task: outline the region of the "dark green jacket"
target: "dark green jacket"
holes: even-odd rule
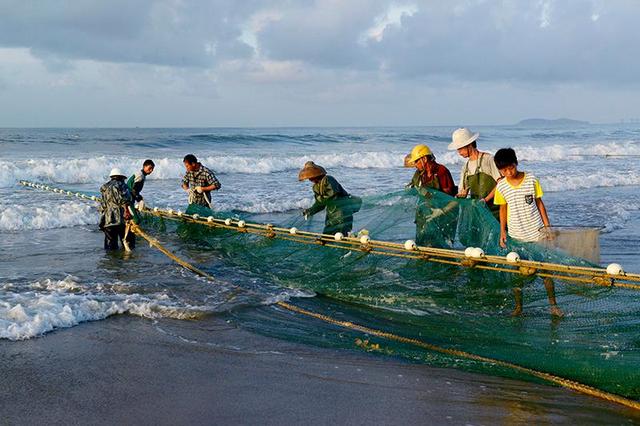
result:
[[[325,175],[321,180],[313,185],[313,189],[315,201],[313,205],[305,212],[312,215],[326,209],[325,227],[323,233],[328,234],[333,234],[337,232],[341,232],[346,235],[353,228],[353,214],[359,210],[362,202],[358,197],[353,197],[331,176]]]

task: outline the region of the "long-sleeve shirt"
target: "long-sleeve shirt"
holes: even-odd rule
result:
[[[100,210],[101,216],[101,227],[108,227],[121,225],[125,223],[124,216],[124,209],[131,205],[133,201],[131,194],[127,185],[122,181],[116,179],[112,179],[100,188],[101,196]]]
[[[146,178],[146,174],[142,170],[138,171],[127,180],[127,185],[129,188],[132,196],[135,201],[141,201],[143,198],[141,194],[142,189],[143,189]]]
[[[307,211],[312,215],[326,208],[328,203],[333,200],[343,197],[348,197],[349,195],[345,189],[338,183],[336,179],[331,176],[326,175],[318,182],[313,185],[313,189],[315,202]]]

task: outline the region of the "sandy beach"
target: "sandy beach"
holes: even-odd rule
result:
[[[558,388],[406,363],[399,360],[356,352],[325,349],[260,336],[238,328],[217,317],[195,322],[164,320],[157,322],[124,315],[54,332],[42,337],[20,342],[0,341],[0,365],[3,381],[0,391],[1,424],[372,424],[545,424],[628,424],[640,421],[638,414],[624,408]]]

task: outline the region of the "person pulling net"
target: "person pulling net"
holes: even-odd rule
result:
[[[445,166],[436,162],[436,157],[427,145],[419,144],[412,149],[409,158],[405,158],[405,167],[409,164],[414,166],[416,170],[407,188],[412,188],[421,195],[418,200],[415,217],[416,231],[416,243],[419,245],[439,247],[452,247],[454,243],[457,225],[458,203],[453,199],[443,207],[436,207],[431,201],[431,194],[427,188],[452,196],[458,192],[450,172]]]
[[[309,180],[314,184],[312,188],[315,201],[313,205],[307,209],[303,210],[303,216],[307,218],[323,210],[326,210],[325,225],[322,233],[332,235],[339,233],[346,236],[353,230],[353,215],[359,211],[363,201],[358,197],[350,195],[340,184],[334,177],[328,175],[325,169],[309,160],[300,171],[298,177],[298,181]]]
[[[186,171],[186,173],[182,181],[182,188],[188,192],[188,199],[189,205],[186,211],[187,214],[198,214],[202,216],[208,216],[213,215],[213,209],[211,199],[211,192],[221,189],[221,185],[213,171],[201,164],[193,154],[189,154],[184,157],[183,161]]]
[[[104,248],[109,251],[119,249],[118,241],[120,240],[126,252],[128,252],[135,248],[135,237],[133,233],[129,232],[128,222],[132,220],[136,223],[139,223],[139,217],[137,212],[133,205],[134,199],[125,181],[126,177],[118,168],[113,168],[109,174],[110,180],[100,188],[101,197],[99,207],[100,217],[99,228],[105,233],[104,244]]]

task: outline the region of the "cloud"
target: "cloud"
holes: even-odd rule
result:
[[[60,125],[67,123],[93,125],[260,125],[411,124],[453,122],[509,122],[530,115],[559,114],[594,120],[635,115],[640,59],[636,52],[636,18],[640,13],[640,2],[633,0],[528,0],[241,0],[58,0],[52,3],[29,0],[0,0],[0,115],[3,124]]]
[[[380,0],[351,0],[347,1],[335,0],[323,0],[325,1],[303,2],[280,9],[281,19],[269,21],[257,34],[258,45],[264,57],[274,60],[297,60],[316,66],[326,68],[344,68],[358,70],[376,68],[376,60],[359,42],[362,34],[374,23],[376,17],[384,13],[389,2]]]
[[[390,73],[398,79],[448,78],[452,81],[505,81],[529,83],[560,83],[576,81],[621,85],[635,84],[640,66],[640,56],[630,54],[635,48],[636,30],[635,18],[640,12],[640,3],[627,0],[612,2],[597,0],[580,2],[547,0],[526,2],[507,0],[490,2],[479,0],[395,2],[384,1],[356,2],[320,1],[279,10],[281,17],[270,22],[257,32],[257,42],[266,58],[273,60],[296,60],[319,67],[354,70],[377,70]]]
[[[361,35],[360,40],[361,43],[366,44],[369,39],[371,39],[377,42],[381,42],[384,37],[385,30],[392,26],[401,27],[403,17],[407,16],[409,17],[414,15],[418,11],[418,7],[414,4],[401,5],[391,4],[385,13],[375,18],[374,24]]]
[[[140,63],[178,67],[210,67],[219,59],[245,57],[251,54],[251,48],[239,40],[241,23],[253,12],[256,4],[252,1],[232,2],[217,0],[213,1],[149,0],[84,0],[80,2],[72,0],[63,0],[52,2],[37,2],[21,0],[0,0],[0,46],[30,48],[37,56],[65,59],[88,59],[107,62],[130,63]]]
[[[65,71],[73,65],[69,61],[86,59],[106,62],[147,64],[180,68],[214,69],[228,61],[234,63],[245,61],[252,74],[262,60],[272,76],[263,81],[278,81],[286,76],[299,77],[290,71],[292,66],[368,73],[375,71],[400,79],[436,79],[440,81],[505,81],[529,83],[551,83],[581,81],[620,85],[635,84],[640,66],[640,56],[632,54],[637,36],[635,17],[640,13],[640,2],[625,0],[613,2],[602,0],[580,1],[453,0],[445,2],[433,0],[398,1],[382,0],[262,0],[229,1],[221,0],[97,0],[42,2],[19,0],[0,0],[0,46],[29,48],[53,72]]]

